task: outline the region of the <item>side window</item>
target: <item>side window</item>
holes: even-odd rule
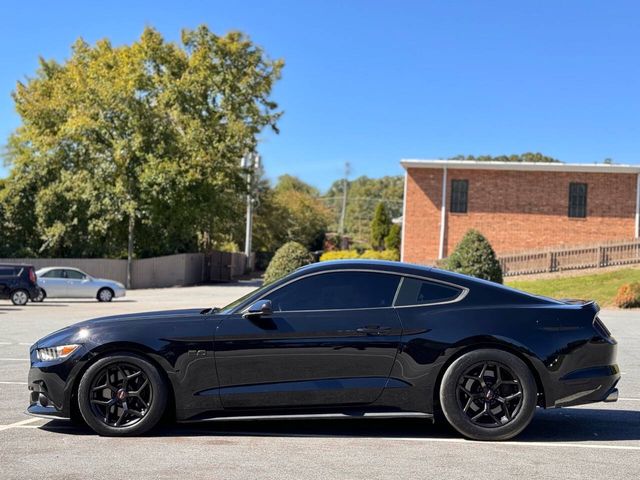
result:
[[[70,279],[76,279],[81,280],[85,278],[84,274],[78,271],[74,270],[66,270],[66,277]]]
[[[48,278],[63,278],[63,271],[59,269],[54,269],[56,270],[51,270],[43,275],[43,277]]]
[[[381,273],[365,272],[334,272],[314,275],[300,279],[263,297],[272,301],[274,311],[326,310],[387,307],[391,306],[400,280],[400,276]]]
[[[0,276],[14,276],[15,272],[15,268],[11,267],[0,267]]]
[[[444,302],[453,300],[461,294],[461,290],[458,288],[434,282],[430,282],[412,278],[405,277],[395,302],[395,306],[400,306],[417,305]]]

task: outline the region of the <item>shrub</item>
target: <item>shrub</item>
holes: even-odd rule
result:
[[[632,282],[634,283],[625,284],[620,287],[614,299],[614,304],[620,308],[633,308],[640,307],[640,282]]]
[[[356,250],[337,250],[323,253],[320,258],[320,261],[355,259],[374,259],[395,261],[399,260],[399,252],[395,250],[385,250],[381,251],[371,250],[366,250],[362,253],[360,253]]]
[[[381,251],[371,250],[367,250],[361,254],[360,258],[365,259],[373,259],[395,261],[399,261],[399,252],[396,250],[385,250]]]
[[[393,224],[390,228],[389,232],[384,241],[386,250],[392,250],[399,251],[401,246],[401,227],[397,224]]]
[[[271,260],[265,272],[264,279],[265,284],[273,282],[284,276],[305,265],[312,263],[313,259],[310,253],[300,243],[294,242],[288,242],[278,249]]]
[[[326,261],[346,259],[356,259],[361,257],[357,250],[334,250],[332,251],[324,252],[320,257],[320,261]]]
[[[443,263],[444,268],[448,270],[465,274],[499,283],[503,281],[501,268],[494,251],[487,239],[479,232],[473,229],[468,231],[457,246],[454,252]]]

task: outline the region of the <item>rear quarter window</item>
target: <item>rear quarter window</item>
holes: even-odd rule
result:
[[[459,297],[462,292],[460,288],[435,282],[432,282],[408,277],[404,277],[394,305],[399,306],[421,305],[451,301]]]

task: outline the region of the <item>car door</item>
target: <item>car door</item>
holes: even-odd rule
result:
[[[48,298],[58,298],[66,296],[66,280],[63,269],[53,269],[38,277],[38,285],[45,290]]]
[[[66,280],[66,295],[70,298],[87,298],[94,297],[96,293],[95,289],[86,274],[78,270],[72,269],[65,269]]]
[[[391,274],[363,271],[332,271],[313,274],[296,280],[264,295],[272,304],[273,314],[245,319],[241,314],[229,314],[217,327],[214,344],[220,399],[225,408],[309,407],[335,405],[360,405],[374,402],[382,391],[387,381],[399,347],[402,331],[399,318],[391,306],[401,277]]]

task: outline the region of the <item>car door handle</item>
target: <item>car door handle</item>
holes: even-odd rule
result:
[[[362,333],[376,335],[382,335],[391,330],[391,328],[389,327],[375,326],[364,326],[366,327],[361,327],[356,329],[357,333]]]

